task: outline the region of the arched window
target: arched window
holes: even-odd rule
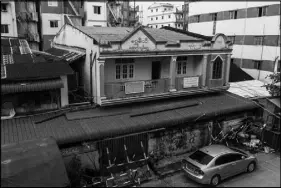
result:
[[[212,79],[221,79],[222,77],[222,65],[223,63],[221,58],[219,57],[217,57],[214,62],[213,65]]]

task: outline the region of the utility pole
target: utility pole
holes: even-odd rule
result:
[[[189,17],[188,19],[189,13],[189,0],[185,0],[184,3],[184,7],[183,14],[184,18],[183,22],[184,20],[183,29],[184,31],[188,31],[188,23]]]

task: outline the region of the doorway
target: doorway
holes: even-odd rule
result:
[[[152,64],[152,80],[155,80],[160,79],[161,73],[161,62],[159,61],[153,61]]]

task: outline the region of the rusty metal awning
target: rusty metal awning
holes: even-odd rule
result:
[[[86,54],[86,50],[85,52],[81,50],[80,51],[76,50],[69,50],[65,49],[57,48],[55,46],[47,50],[46,51],[46,52],[54,56],[56,56],[70,63],[76,60],[85,56]]]
[[[16,93],[20,92],[39,91],[63,88],[64,86],[63,81],[59,78],[60,79],[55,79],[39,81],[25,82],[16,83],[4,84],[1,85],[1,94]]]

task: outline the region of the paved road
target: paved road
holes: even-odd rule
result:
[[[280,187],[280,155],[272,154],[266,154],[262,153],[257,156],[259,164],[256,170],[252,173],[244,173],[225,180],[217,187]],[[189,179],[185,176],[183,172],[179,172],[169,177],[167,177],[161,180],[154,180],[146,183],[141,186],[145,187],[201,187],[203,186]]]

